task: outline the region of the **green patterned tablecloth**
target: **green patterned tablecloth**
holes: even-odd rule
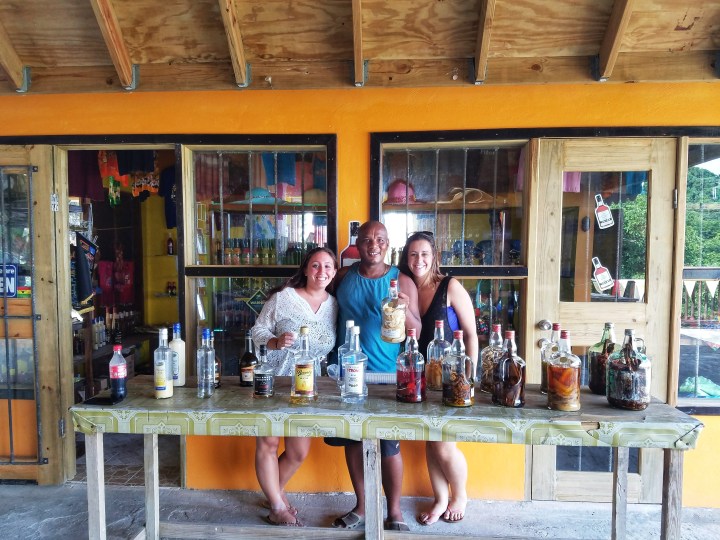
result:
[[[526,406],[518,410],[492,406],[489,395],[478,393],[475,406],[468,408],[452,408],[441,405],[439,392],[428,392],[428,400],[421,404],[406,404],[395,401],[395,386],[371,385],[366,403],[349,405],[341,402],[335,382],[324,378],[320,383],[321,397],[312,405],[289,405],[289,378],[278,378],[276,397],[269,399],[252,399],[252,389],[237,386],[237,377],[231,378],[209,399],[197,399],[195,387],[175,388],[175,396],[164,400],[154,400],[150,377],[136,377],[128,383],[128,397],[120,404],[104,406],[77,404],[71,408],[76,431],[87,433],[117,433],[232,436],[301,436],[318,437],[333,436],[349,438],[449,441],[574,446],[603,446],[684,449],[694,448],[703,425],[695,419],[656,400],[644,411],[624,411],[609,407],[604,397],[594,395],[585,389],[582,394],[582,410],[572,414],[546,409],[546,399],[534,385],[526,391]]]

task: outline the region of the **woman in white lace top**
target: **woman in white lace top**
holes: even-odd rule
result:
[[[256,347],[264,343],[268,350],[268,361],[274,366],[276,375],[291,375],[294,353],[297,348],[296,338],[301,326],[309,326],[310,353],[314,356],[326,356],[334,346],[338,308],[336,300],[326,291],[337,273],[337,261],[333,252],[326,248],[315,248],[306,254],[298,271],[278,290],[268,298],[252,330],[252,336]],[[274,525],[293,526],[302,526],[297,516],[297,509],[290,505],[283,488],[305,459],[310,448],[310,438],[298,437],[285,437],[285,452],[278,458],[279,437],[257,437],[255,464],[256,472],[261,488],[268,500],[270,512],[265,520]]]

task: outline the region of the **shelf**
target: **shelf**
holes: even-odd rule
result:
[[[300,212],[327,212],[327,204],[306,204],[298,203],[278,202],[277,206],[274,204],[252,204],[240,202],[232,202],[223,204],[215,203],[210,205],[210,209],[214,211],[218,211],[231,212],[240,212],[258,214],[296,214]]]
[[[152,295],[156,298],[177,298],[177,294],[172,295],[167,293],[157,293],[157,292]]]
[[[522,193],[504,193],[475,202],[466,202],[463,206],[463,202],[461,198],[455,200],[444,202],[419,202],[408,204],[402,203],[396,204],[385,202],[382,203],[382,212],[392,212],[435,213],[436,208],[438,213],[455,213],[464,210],[467,212],[484,212],[494,210],[501,210],[509,208],[518,208],[522,207]],[[473,197],[473,193],[467,197],[469,198]]]

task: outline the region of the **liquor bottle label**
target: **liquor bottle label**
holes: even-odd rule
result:
[[[295,389],[296,393],[301,394],[312,395],[314,391],[314,364],[308,365],[297,365],[295,368]]]
[[[602,291],[612,288],[614,284],[614,281],[608,269],[601,265],[599,258],[595,257],[592,260],[594,268],[593,276],[596,281],[599,288]]]
[[[173,381],[177,381],[179,378],[179,372],[180,368],[179,363],[179,355],[176,351],[172,351],[172,375]]]
[[[245,367],[241,368],[241,380],[244,382],[248,382],[252,383],[254,378],[254,369],[251,365],[251,367]]]
[[[127,364],[119,364],[121,365],[110,366],[110,379],[127,378]]]
[[[166,367],[164,362],[155,364],[155,374],[154,378],[155,390],[167,390],[167,378]]]
[[[273,375],[269,374],[254,374],[254,394],[258,396],[269,396],[273,394]]]
[[[596,206],[595,213],[597,222],[600,229],[605,229],[614,226],[614,219],[612,213],[610,209],[604,202],[601,194],[596,194],[595,197],[596,202]]]
[[[345,370],[345,393],[348,394],[362,395],[364,390],[364,365],[361,363],[357,364],[347,364]]]

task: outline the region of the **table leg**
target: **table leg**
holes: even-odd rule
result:
[[[159,531],[159,491],[158,434],[146,434],[144,437],[144,466],[145,488],[145,507],[146,521],[145,530],[147,539],[159,540],[160,536]]]
[[[684,455],[682,450],[664,449],[664,456],[663,486],[662,495],[661,534],[661,540],[672,540],[681,538],[682,485],[683,477],[683,463]]]
[[[106,532],[105,496],[104,471],[103,432],[85,434],[86,467],[87,471],[88,523],[89,540],[106,540]]]
[[[623,540],[626,536],[627,508],[627,487],[629,456],[629,448],[625,447],[617,447],[613,449],[613,491],[612,512],[611,535],[612,540]]]
[[[384,535],[383,518],[383,512],[381,494],[382,487],[381,476],[381,458],[378,439],[363,439],[363,457],[365,492],[365,538],[375,540],[382,539]]]

